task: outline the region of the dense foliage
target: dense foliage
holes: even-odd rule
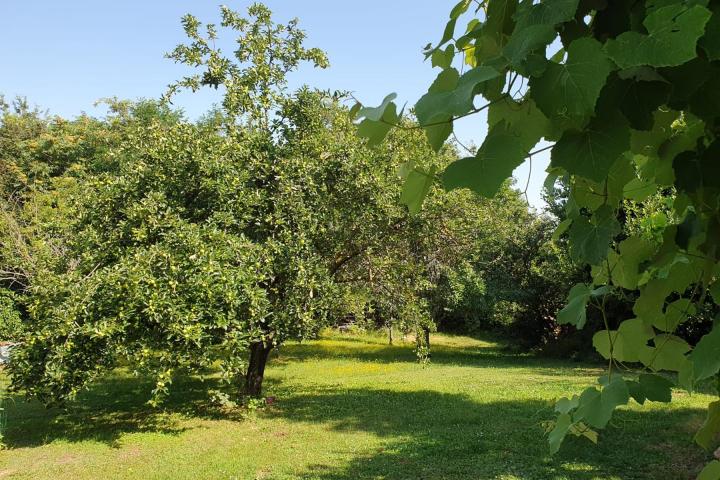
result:
[[[440,42],[427,48],[427,56],[442,72],[414,108],[432,146],[438,149],[452,132],[453,119],[488,110],[488,134],[476,154],[448,165],[440,175],[446,189],[467,188],[490,197],[542,138],[552,143],[550,183],[561,177],[570,192],[558,234],[566,234],[571,258],[592,265],[592,281],[575,285],[558,320],[583,329],[587,306],[598,309],[605,323],[592,339],[597,351],[608,360],[608,371],[597,387],[589,387],[580,395],[557,402],[558,420],[549,438],[555,452],[568,432],[595,440],[594,428],[605,428],[615,408],[630,401],[670,401],[672,378],[689,390],[719,372],[717,328],[692,345],[676,334],[696,311],[717,302],[718,292],[719,147],[718,133],[720,65],[720,5],[714,1],[665,1],[493,0],[478,2],[463,0],[454,7]],[[665,221],[652,224],[653,235],[622,229],[625,199],[643,203],[660,190],[666,199]],[[377,144],[396,121],[395,106],[390,95],[380,107],[359,110],[361,133]],[[695,439],[703,447],[714,448],[720,409],[712,403],[707,421]],[[630,296],[632,311],[624,318],[610,318],[606,308],[609,301]],[[637,380],[623,376],[626,364],[640,364],[645,371]],[[700,477],[717,479],[720,462],[712,462]],[[405,188],[412,190],[414,208],[422,199],[422,190],[408,181]],[[474,12],[463,31],[456,28],[462,14]],[[432,182],[433,171],[417,170],[417,174]],[[476,97],[483,96],[489,103],[476,107]],[[453,66],[461,63],[469,68],[463,74]],[[676,378],[658,374],[663,371],[677,372]]]
[[[543,344],[555,334],[554,316],[572,281],[553,265],[559,256],[549,239],[555,220],[530,213],[520,193],[504,183],[496,200],[486,200],[468,192],[447,192],[428,184],[425,209],[408,211],[398,200],[408,198],[395,179],[416,177],[417,170],[444,167],[457,158],[450,145],[436,153],[424,142],[422,132],[410,117],[380,146],[368,145],[358,136],[341,94],[303,89],[288,93],[285,75],[305,60],[323,68],[328,63],[321,50],[305,48],[298,24],[276,25],[265,7],[254,5],[245,17],[223,8],[221,25],[238,32],[238,50],[229,58],[213,46],[218,30],[188,15],[182,20],[190,42],[175,49],[168,57],[201,71],[171,85],[165,102],[107,100],[109,115],[101,120],[85,116],[69,121],[32,109],[23,100],[4,106],[0,132],[0,161],[4,167],[0,248],[0,340],[19,340],[10,368],[14,387],[51,405],[73,396],[99,375],[121,364],[156,377],[153,402],[165,396],[176,374],[219,367],[234,393],[260,394],[268,354],[289,339],[309,339],[324,325],[352,322],[360,326],[385,327],[416,336],[420,357],[429,355],[429,332],[436,329],[474,331],[493,328],[518,334],[529,347]],[[168,103],[180,89],[209,87],[222,90],[222,106],[197,122],[189,122]]]

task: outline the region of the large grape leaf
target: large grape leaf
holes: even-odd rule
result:
[[[716,327],[709,333],[702,337],[689,357],[694,366],[693,370],[695,379],[700,380],[714,376],[720,369],[720,327]]]
[[[630,146],[630,129],[622,116],[617,114],[594,118],[584,131],[569,130],[565,132],[553,148],[551,156],[551,166],[562,168],[570,174],[579,175],[597,182],[601,182],[606,179],[613,165]]]
[[[528,153],[525,149],[520,135],[509,127],[506,121],[501,121],[491,129],[475,157],[469,157],[458,160],[450,164],[443,173],[442,178],[444,186],[449,190],[460,188],[468,188],[486,197],[492,197],[506,179],[510,177],[514,169],[522,163]]]
[[[520,3],[515,16],[516,22],[516,31],[535,25],[544,24],[554,26],[572,19],[575,15],[578,8],[579,0],[546,0],[542,2],[535,2],[532,0],[524,0]]]
[[[400,198],[400,202],[407,206],[411,214],[415,214],[419,212],[423,202],[429,191],[434,180],[435,172],[435,167],[433,167],[427,172],[419,168],[415,168],[408,173],[404,183]]]
[[[624,32],[615,39],[611,39],[606,42],[605,50],[615,63],[622,68],[645,65],[660,67],[680,65],[696,57],[696,47],[698,40],[705,32],[705,26],[712,13],[706,8],[699,5],[688,7],[680,3],[657,9],[648,15],[643,23],[648,31],[647,35],[634,31]]]
[[[653,341],[655,346],[648,348],[640,352],[640,361],[649,368],[655,371],[665,370],[672,371],[679,371],[683,366],[686,361],[685,354],[692,349],[684,340],[676,336],[667,334],[662,334],[655,337]]]
[[[697,478],[697,480],[716,480],[720,479],[720,461],[713,460],[706,465],[700,473]]]
[[[553,26],[545,24],[532,25],[519,31],[515,31],[503,49],[503,55],[513,66],[518,67],[525,61],[530,53],[546,46],[552,42],[557,35]]]
[[[629,401],[629,391],[626,383],[620,376],[616,376],[600,391],[593,387],[588,388],[581,394],[578,407],[572,417],[573,422],[577,422],[581,420],[594,427],[599,428],[604,428],[607,424],[611,417],[613,412],[617,406],[624,405]]]
[[[621,323],[618,330],[600,330],[593,337],[593,345],[598,352],[606,359],[614,358],[619,361],[626,362],[636,362],[640,360],[640,354],[648,349],[647,342],[654,337],[654,333],[650,327],[646,326],[642,320],[638,318],[634,318]]]
[[[364,107],[359,110],[357,116],[359,118],[364,118],[358,126],[358,135],[363,138],[367,138],[369,146],[379,145],[384,139],[394,124],[398,122],[399,118],[394,101],[397,95],[393,93],[387,96],[378,107]]]
[[[720,401],[713,401],[708,406],[708,414],[704,423],[694,437],[696,443],[707,450],[711,450],[715,447],[716,443],[715,441],[720,430]]]
[[[530,79],[530,94],[538,106],[548,118],[558,125],[581,126],[593,115],[598,98],[608,76],[614,67],[603,51],[600,42],[591,38],[582,38],[572,42],[569,47],[566,63],[560,64],[552,61],[541,76]]]
[[[706,26],[705,35],[700,39],[699,44],[705,51],[709,60],[713,61],[720,60],[720,5],[716,5],[713,9],[712,17],[711,17]]]
[[[552,454],[556,453],[559,449],[572,424],[572,420],[569,414],[566,413],[559,416],[552,431],[549,432],[548,441],[551,455]]]
[[[498,77],[500,73],[494,68],[486,66],[479,66],[460,76],[455,87],[451,90],[440,88],[432,89],[419,100],[415,106],[415,114],[421,126],[436,122],[443,122],[451,117],[465,114],[473,108],[473,90],[481,83]]]
[[[585,262],[594,265],[606,258],[610,245],[609,245],[614,236],[620,231],[620,225],[612,212],[599,209],[598,214],[594,215],[592,219],[582,216],[576,219],[569,229],[569,236],[571,248],[571,256],[576,260]]]
[[[490,129],[501,121],[505,121],[513,131],[517,132],[519,136],[519,140],[523,142],[523,148],[529,152],[550,129],[550,125],[548,120],[536,106],[532,99],[527,98],[521,102],[517,102],[509,98],[505,98],[492,104],[488,110],[488,125]]]
[[[591,287],[585,284],[581,283],[572,287],[569,293],[567,302],[565,307],[557,313],[557,320],[559,324],[573,324],[577,329],[582,329],[586,322],[586,310],[587,304],[591,297]]]
[[[629,290],[633,290],[637,288],[640,278],[640,265],[650,259],[657,249],[652,242],[642,237],[636,236],[632,236],[620,242],[619,247],[620,255],[616,257],[612,270],[611,276],[614,284],[621,287]]]

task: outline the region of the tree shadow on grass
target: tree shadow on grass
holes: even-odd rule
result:
[[[16,448],[37,446],[60,440],[73,442],[93,440],[117,447],[118,438],[127,433],[156,432],[171,435],[177,435],[187,430],[187,426],[181,426],[179,421],[182,417],[205,418],[218,418],[219,412],[209,407],[207,390],[218,387],[216,378],[202,381],[194,377],[183,377],[176,380],[166,401],[158,409],[147,404],[154,384],[150,379],[130,376],[116,371],[95,382],[90,388],[62,407],[48,408],[36,401],[28,401],[21,395],[12,395],[4,401],[7,417],[3,440],[9,448]]]
[[[340,446],[327,445],[328,452],[355,457],[349,464],[340,467],[328,464],[312,465],[302,478],[328,480],[373,479],[479,479],[502,478],[537,479],[578,479],[585,480],[605,478],[638,479],[658,478],[669,479],[693,479],[707,459],[705,454],[691,442],[692,430],[705,414],[700,409],[652,410],[624,410],[617,412],[611,426],[601,433],[600,443],[596,446],[584,439],[570,437],[558,455],[549,457],[542,423],[554,417],[551,406],[539,401],[512,401],[478,403],[465,396],[428,391],[353,390],[327,391],[294,396],[278,402],[274,413],[292,421],[329,424],[332,429],[342,432],[369,432],[385,439],[383,448],[371,452],[342,451]]]
[[[342,433],[367,432],[380,438],[382,447],[364,451],[362,445],[327,445],[325,458],[350,457],[349,463],[341,466],[319,462],[308,467],[300,478],[327,480],[374,479],[480,479],[499,478],[542,479],[602,479],[693,478],[707,458],[691,441],[692,434],[706,413],[699,409],[656,409],[618,411],[609,429],[601,433],[600,443],[596,446],[583,439],[571,437],[557,456],[549,458],[542,423],[554,417],[551,405],[541,401],[504,401],[481,403],[465,395],[430,391],[402,391],[368,388],[318,387],[298,393],[297,386],[283,384],[273,378],[267,387],[280,399],[261,415],[317,425]],[[116,446],[121,435],[137,432],[156,432],[175,436],[190,428],[184,418],[232,418],[207,408],[207,389],[217,388],[217,380],[177,379],[172,394],[160,411],[145,404],[153,384],[149,380],[116,374],[98,382],[65,409],[46,409],[37,403],[18,400],[7,405],[8,425],[4,440],[10,448],[39,446],[57,440],[74,442],[93,440]]]
[[[512,353],[499,346],[474,346],[466,347],[438,344],[432,346],[431,364],[445,366],[457,366],[536,369],[538,373],[548,376],[566,376],[568,369],[587,370],[587,375],[595,375],[602,366],[591,362],[582,362],[540,357],[525,353]],[[287,344],[273,354],[271,362],[281,364],[313,360],[324,360],[328,359],[383,363],[411,362],[416,364],[418,360],[411,344],[391,345],[361,343],[332,338],[339,344],[327,345],[315,342],[298,344]]]

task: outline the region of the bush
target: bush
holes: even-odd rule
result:
[[[0,288],[0,341],[16,341],[20,339],[24,330],[21,312],[19,308],[17,296],[10,290]]]

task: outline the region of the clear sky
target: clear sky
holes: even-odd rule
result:
[[[70,117],[83,112],[99,115],[104,112],[92,106],[98,99],[111,96],[130,99],[159,97],[169,83],[187,72],[162,56],[185,38],[179,20],[184,13],[192,13],[204,22],[219,22],[219,0],[0,0],[0,92],[9,98],[20,95],[52,114]],[[299,17],[302,28],[308,32],[307,45],[323,48],[330,58],[331,68],[327,70],[302,69],[291,77],[292,88],[303,84],[335,90],[348,90],[368,105],[379,103],[387,93],[397,92],[401,103],[413,103],[425,92],[437,73],[422,57],[423,45],[439,40],[449,12],[456,0],[367,0],[351,2],[324,0],[266,0],[265,4],[273,10],[277,22]],[[197,118],[217,100],[209,91],[202,94],[182,94],[175,102],[191,118]],[[471,116],[456,124],[456,133],[463,143],[481,144],[486,131],[484,118]],[[534,161],[528,192],[531,205],[541,208],[540,191],[548,161],[547,154],[540,154]],[[518,186],[523,190],[528,179],[528,162],[515,171]],[[224,0],[233,9],[244,11],[251,2],[246,0]]]

